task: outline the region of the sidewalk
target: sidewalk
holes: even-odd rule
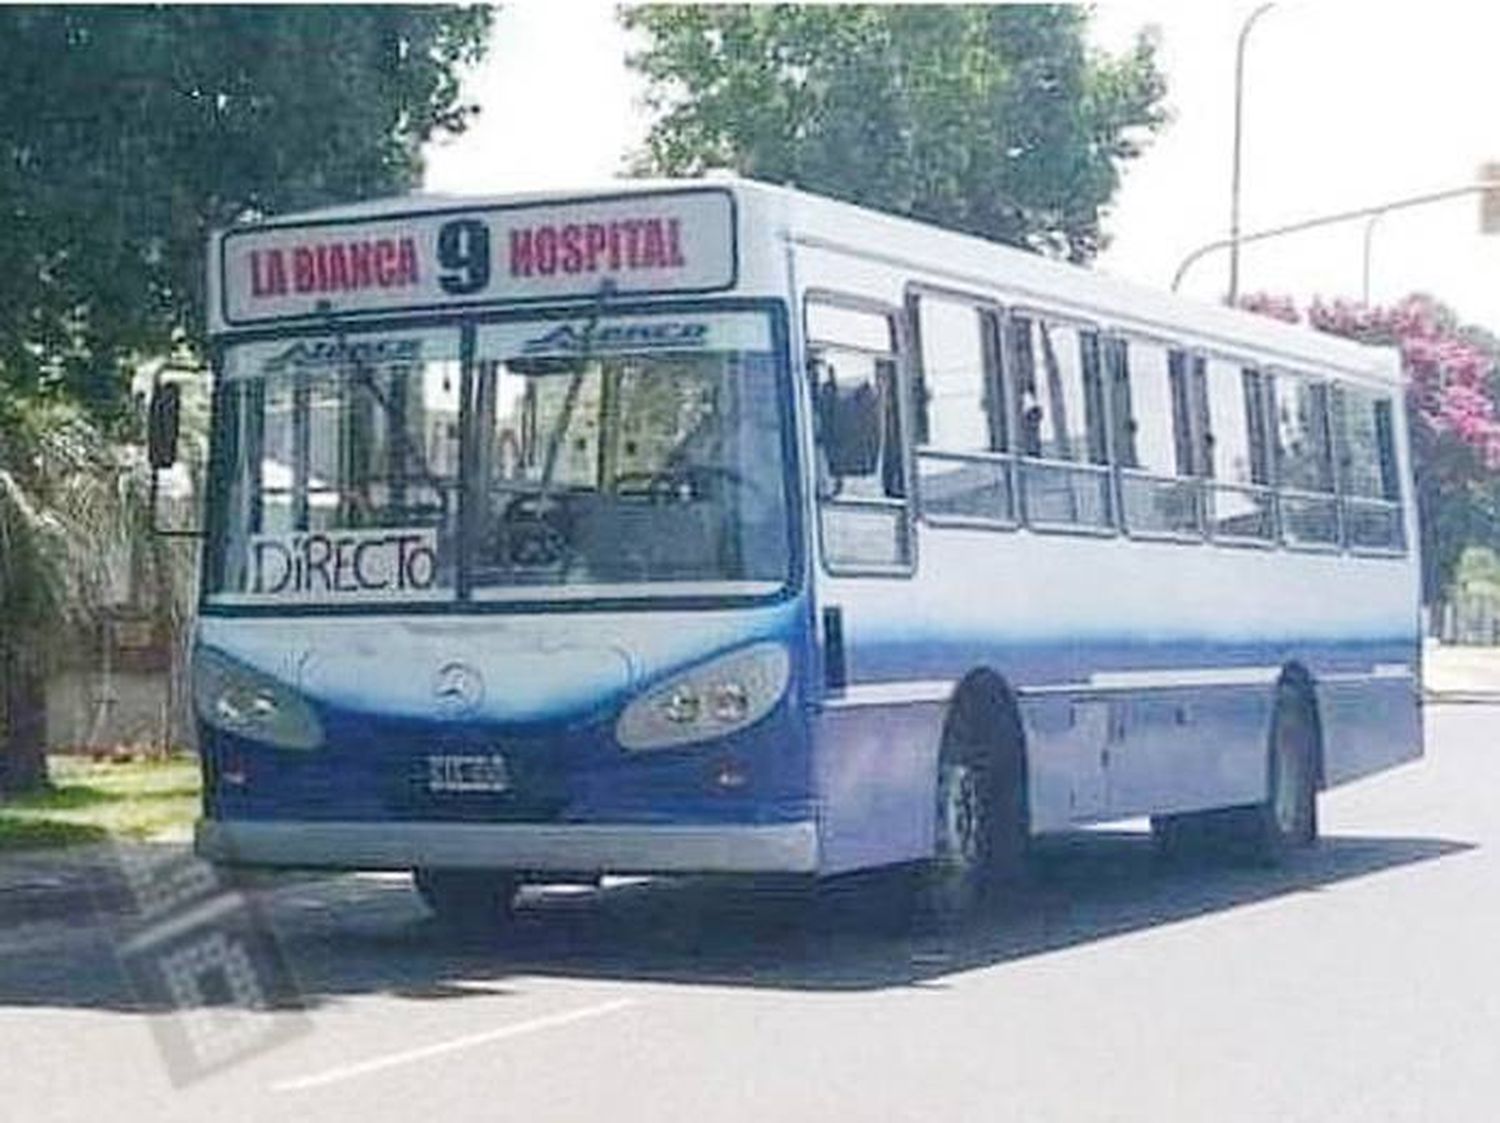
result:
[[[129,862],[138,872],[155,869],[151,884],[164,888],[177,883],[172,872],[197,863],[187,840],[166,838],[147,842],[113,841],[96,844],[0,852],[0,933],[11,927],[42,921],[72,920],[82,924],[98,923],[139,909],[139,901],[133,896],[124,864]],[[329,876],[306,870],[246,871],[221,873],[224,885],[247,891],[270,890],[319,879]]]
[[[1423,646],[1423,681],[1424,695],[1429,701],[1444,702],[1453,701],[1500,702],[1500,647],[1445,645],[1429,640]]]

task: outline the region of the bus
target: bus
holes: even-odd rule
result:
[[[1163,848],[1229,840],[1272,862],[1316,839],[1319,792],[1421,755],[1418,559],[1411,469],[1398,356],[1262,317],[1190,301],[986,241],[775,185],[715,180],[622,182],[601,190],[491,198],[406,197],[249,223],[212,237],[208,286],[213,375],[211,439],[192,688],[206,786],[195,846],[209,861],[250,866],[407,871],[438,916],[501,918],[524,882],[685,873],[824,877],[885,867],[922,870],[967,901],[1019,874],[1038,837],[1148,815]],[[153,419],[153,464],[171,463],[176,426],[165,396]]]

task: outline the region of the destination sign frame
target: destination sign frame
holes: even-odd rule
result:
[[[739,281],[738,200],[726,186],[704,186],[490,203],[457,204],[303,221],[270,222],[226,230],[215,238],[212,268],[219,330],[314,322],[333,316],[363,318],[505,306],[530,306],[586,299],[606,286],[619,295],[700,295],[732,290]],[[482,247],[489,255],[484,269],[468,268]]]

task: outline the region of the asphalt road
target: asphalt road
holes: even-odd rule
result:
[[[1494,1121],[1500,1110],[1500,706],[1431,707],[1426,760],[1324,797],[1324,844],[1281,870],[1158,865],[1139,831],[1094,832],[1048,850],[1036,883],[995,914],[958,931],[908,930],[891,919],[878,892],[811,906],[781,894],[700,883],[626,883],[595,892],[530,893],[510,934],[494,944],[454,942],[435,929],[402,881],[368,877],[278,882],[254,895],[296,980],[299,1002],[242,1020],[204,1008],[188,1019],[127,981],[131,927],[116,915],[0,915],[0,1120],[309,1120],[561,1120],[1338,1120]],[[264,1046],[208,1075],[182,1059],[213,1055],[184,1043],[194,1031]],[[216,923],[201,914],[178,926]]]

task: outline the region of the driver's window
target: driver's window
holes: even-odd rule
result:
[[[699,465],[723,465],[732,451],[724,447],[735,434],[726,434],[717,422],[716,401],[718,385],[695,366],[658,363],[653,367],[630,363],[611,371],[605,406],[615,419],[603,455],[603,474],[606,486],[627,491],[640,482],[687,472]]]
[[[819,428],[818,487],[823,557],[831,571],[909,571],[912,559],[905,452],[905,412],[902,402],[897,330],[891,314],[855,303],[810,299],[806,305],[810,376],[820,409]],[[870,458],[851,458],[830,447],[834,425],[828,412],[836,401],[852,402],[861,398],[876,403],[863,422],[871,428],[864,441],[877,452]]]
[[[535,484],[546,476],[551,484],[563,488],[596,488],[599,474],[599,411],[602,384],[597,364],[551,378],[498,377],[500,367],[488,363],[482,392],[494,400],[483,404],[480,415],[493,417],[492,437],[480,445],[489,462],[484,476],[502,490],[519,483]]]
[[[743,592],[767,593],[788,574],[790,540],[786,507],[784,388],[769,320],[758,313],[702,312],[682,317],[615,317],[597,324],[546,326],[517,321],[482,326],[475,344],[472,474],[479,483],[471,494],[469,585],[474,597],[503,596],[510,586],[559,584],[630,586],[662,582],[749,582]]]

